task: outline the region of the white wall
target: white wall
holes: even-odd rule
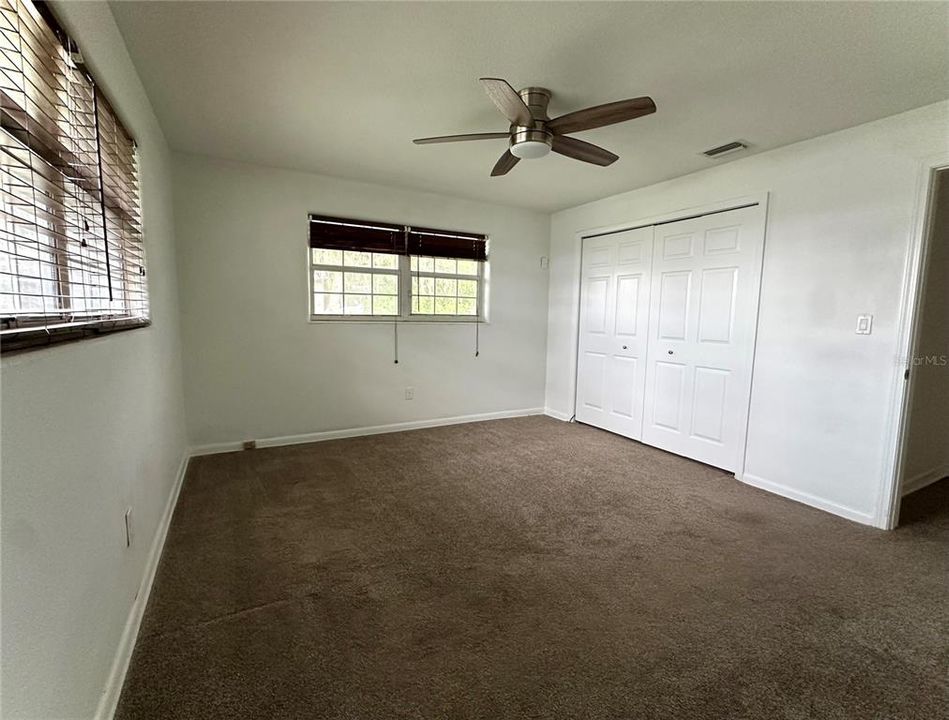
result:
[[[913,372],[915,376],[907,439],[904,489],[908,492],[949,474],[949,170],[940,172],[934,197],[935,205],[919,327]]]
[[[189,437],[196,446],[421,420],[543,407],[547,313],[547,271],[540,268],[540,257],[548,253],[548,216],[528,211],[302,173],[175,154],[175,204],[178,239]],[[393,364],[393,326],[389,323],[308,323],[307,216],[309,212],[488,233],[490,237],[490,323],[481,327],[480,357],[474,358],[475,328],[473,324],[401,323],[399,330],[399,364]],[[415,400],[404,400],[405,386],[415,387]]]
[[[145,236],[153,326],[2,359],[0,420],[2,469],[2,709],[4,718],[88,718],[94,716],[143,574],[149,549],[168,501],[185,449],[185,437],[168,149],[106,3],[56,3],[57,14],[80,43],[86,59],[140,145]],[[131,549],[125,548],[124,509],[133,506],[135,541]]]
[[[897,366],[897,328],[905,263],[915,216],[921,158],[949,149],[949,103],[943,102],[553,214],[552,220],[546,402],[549,409],[569,418],[574,408],[579,256],[578,232],[766,191],[771,193],[766,237],[758,337],[746,463],[746,479],[859,521],[871,523],[879,507],[890,406],[901,374]],[[854,334],[857,314],[874,314],[873,335]]]

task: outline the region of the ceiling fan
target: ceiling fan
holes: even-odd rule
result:
[[[617,155],[590,143],[567,136],[567,134],[627,121],[655,112],[657,107],[650,97],[641,97],[604,104],[569,113],[553,119],[548,118],[547,107],[552,94],[547,88],[528,87],[516,92],[507,81],[497,78],[481,78],[479,82],[489,97],[511,124],[508,132],[481,133],[444,136],[415,139],[414,144],[429,144],[476,140],[509,138],[510,147],[497,162],[491,172],[492,176],[506,175],[521,159],[533,159],[542,157],[552,151],[582,161],[602,166],[610,165],[618,159]]]

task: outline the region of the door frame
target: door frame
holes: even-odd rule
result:
[[[914,216],[905,259],[897,333],[897,349],[890,409],[888,416],[884,459],[874,521],[875,526],[887,530],[894,529],[898,523],[906,461],[906,448],[916,374],[911,371],[912,359],[918,340],[927,266],[930,248],[936,172],[949,169],[949,151],[922,158],[919,165]]]
[[[574,250],[579,260],[573,286],[577,289],[575,323],[571,357],[573,386],[571,420],[575,419],[577,406],[579,359],[579,342],[580,338],[583,242],[585,238],[621,232],[659,224],[663,224],[754,206],[761,215],[760,219],[763,235],[758,254],[754,262],[754,292],[755,322],[748,359],[751,370],[747,392],[742,404],[744,414],[739,441],[739,458],[734,477],[741,479],[745,466],[750,409],[754,379],[754,362],[757,340],[761,282],[763,270],[764,252],[768,234],[768,209],[770,192],[763,192],[741,196],[633,219],[625,222],[583,229],[575,233]]]

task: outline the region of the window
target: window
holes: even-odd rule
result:
[[[479,315],[481,263],[471,260],[417,256],[410,256],[412,299],[411,311],[413,315],[456,316],[470,317]]]
[[[4,352],[148,324],[148,303],[140,216],[135,145],[111,106],[86,71],[76,45],[63,32],[44,4],[21,0],[0,0],[0,340]]]
[[[487,239],[484,235],[311,215],[310,227],[311,317],[317,320],[346,319],[378,320],[382,319],[480,321],[484,316],[485,265],[487,258]]]
[[[314,248],[311,250],[313,261],[313,288],[314,298],[313,313],[317,315],[348,315],[398,316],[399,312],[399,256],[393,254]]]

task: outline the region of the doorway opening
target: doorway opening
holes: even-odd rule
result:
[[[949,482],[949,366],[949,167],[942,167],[932,172],[926,223],[922,249],[917,301],[907,368],[908,385],[904,402],[896,507],[892,517],[899,520],[899,504],[902,498],[939,482]]]

